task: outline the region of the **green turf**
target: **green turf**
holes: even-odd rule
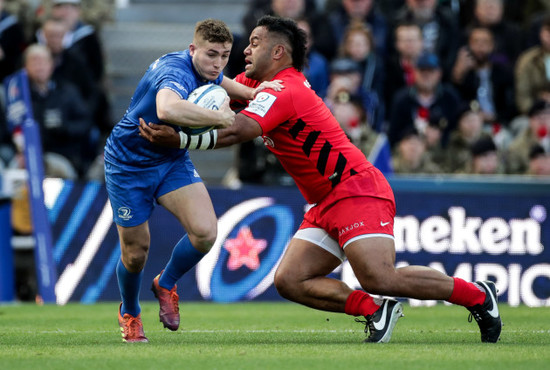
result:
[[[52,305],[38,306],[29,304],[0,306],[0,369],[279,369],[461,369],[550,369],[550,310],[546,308],[533,308],[500,306],[505,327],[499,344],[481,344],[476,322],[467,322],[468,312],[460,307],[443,305],[415,308],[405,305],[405,317],[399,320],[390,344],[363,344],[363,326],[346,315],[320,312],[291,303],[241,303],[237,304],[181,303],[182,327],[175,333],[162,328],[158,320],[157,304],[143,303],[143,321],[150,344],[122,344],[117,323],[117,302],[91,305],[70,304],[62,307]]]

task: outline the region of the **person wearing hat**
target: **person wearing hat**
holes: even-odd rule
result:
[[[493,139],[489,136],[483,136],[472,144],[471,149],[471,154],[470,173],[478,175],[495,175],[504,173],[501,158]]]
[[[537,144],[530,149],[529,156],[529,165],[528,170],[526,174],[536,176],[550,176],[550,154],[546,152],[541,145]]]
[[[345,100],[350,100],[352,96],[354,97],[358,96],[361,82],[361,72],[359,63],[356,62],[349,58],[336,58],[330,65],[330,80],[325,99],[326,104],[330,107],[335,103]]]
[[[527,171],[529,163],[529,149],[538,144],[542,146],[547,152],[550,150],[550,102],[543,100],[537,100],[528,112],[529,119],[529,123],[527,127],[517,135],[510,145],[506,153],[507,159],[507,172],[513,174],[522,174]]]
[[[446,152],[446,157],[445,166],[446,172],[453,173],[463,173],[468,172],[468,167],[472,160],[471,149],[472,144],[483,137],[490,137],[490,135],[483,130],[483,119],[478,102],[476,100],[463,104],[459,110],[457,127],[453,131],[450,136],[448,148]]]
[[[446,146],[450,132],[455,127],[457,108],[461,105],[461,100],[455,89],[451,86],[441,82],[442,72],[438,56],[431,53],[424,53],[417,59],[414,71],[414,85],[398,90],[393,98],[388,129],[388,138],[392,147],[398,142],[401,132],[411,127],[415,127],[421,134],[425,133],[426,128],[429,124],[430,118],[435,116],[446,121],[446,125],[442,132],[441,138],[443,147]]]
[[[395,173],[408,174],[437,174],[443,172],[437,164],[433,162],[430,155],[426,150],[426,143],[424,138],[415,127],[410,127],[403,132],[392,157],[392,165]]]

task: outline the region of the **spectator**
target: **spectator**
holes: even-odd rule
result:
[[[369,125],[376,129],[376,119],[375,110],[376,106],[372,100],[370,92],[364,89],[361,84],[362,78],[362,73],[361,66],[356,62],[348,58],[341,58],[334,60],[331,64],[331,68],[330,81],[325,100],[326,104],[332,109],[334,103],[340,101],[346,101],[352,99],[360,101],[367,115],[367,120]]]
[[[376,52],[381,58],[385,58],[387,53],[386,46],[389,27],[386,18],[377,8],[375,4],[376,0],[341,0],[339,3],[329,14],[330,23],[336,36],[336,42],[341,44],[347,29],[353,21],[360,21],[370,28],[374,41],[372,44],[376,47]]]
[[[507,152],[507,172],[513,174],[522,174],[526,172],[528,168],[529,158],[529,150],[536,145],[541,145],[547,153],[550,151],[550,103],[539,99],[528,112],[529,120],[529,125],[521,132],[518,135],[510,145]]]
[[[472,161],[471,150],[472,145],[481,138],[489,135],[483,131],[483,117],[480,111],[479,104],[476,100],[462,106],[459,114],[457,128],[451,133],[448,148],[446,152],[447,156],[445,166],[445,171],[451,173],[464,173],[469,172],[469,167]]]
[[[66,24],[68,31],[65,37],[64,42],[66,48],[74,50],[77,54],[82,55],[86,61],[94,79],[97,83],[103,80],[105,71],[103,51],[100,39],[94,27],[83,22],[81,18],[81,0],[53,0],[53,5],[51,9],[51,17],[61,20]],[[37,35],[37,39],[41,40],[41,35]]]
[[[306,33],[307,39],[307,51],[308,65],[305,67],[303,72],[311,85],[312,89],[316,92],[319,97],[323,98],[325,97],[329,82],[329,64],[325,57],[313,48],[313,38],[310,25],[307,19],[301,19],[297,21],[297,26]]]
[[[393,149],[399,139],[400,133],[413,127],[423,136],[431,118],[436,116],[440,120],[444,118],[442,122],[446,122],[446,127],[442,127],[442,145],[445,149],[450,133],[456,125],[456,114],[461,102],[460,97],[453,87],[442,83],[441,78],[442,74],[438,57],[434,54],[425,53],[418,59],[414,70],[415,76],[415,84],[411,87],[405,87],[398,91],[393,99],[390,120],[388,130],[388,139]]]
[[[363,135],[366,131],[365,127],[368,127],[366,112],[361,102],[345,94],[338,94],[331,107],[331,111],[350,141],[358,147],[362,149],[364,139],[368,137]]]
[[[242,20],[243,28],[243,34],[249,35],[256,26],[258,19],[265,15],[272,15],[294,19],[294,20],[307,19],[310,25],[313,42],[313,48],[324,56],[329,61],[335,57],[337,40],[336,39],[327,15],[323,12],[318,11],[316,2],[313,0],[252,0],[248,9]],[[248,44],[248,37],[241,37],[235,34],[235,40],[226,73],[229,77],[233,77],[240,73],[244,70],[244,56],[243,52]]]
[[[476,0],[474,11],[474,18],[470,25],[471,27],[478,26],[489,28],[492,32],[494,36],[495,52],[494,59],[506,64],[512,68],[523,48],[524,40],[523,34],[519,26],[512,22],[508,21],[504,18],[504,7],[503,0]]]
[[[4,6],[5,0],[0,0],[0,84],[4,79],[5,77],[13,73],[21,67],[21,58],[25,45],[25,38],[22,26],[19,23],[16,17],[4,10]]]
[[[504,172],[501,158],[496,146],[492,138],[488,136],[482,137],[472,144],[471,149],[471,153],[470,174],[483,175],[492,175],[503,174]]]
[[[530,149],[529,158],[529,164],[528,169],[526,174],[534,176],[550,176],[550,155],[545,152],[544,148],[540,145],[535,145]]]
[[[98,99],[96,85],[90,72],[87,68],[86,63],[80,55],[76,54],[69,49],[65,49],[63,43],[64,38],[68,30],[65,23],[59,20],[52,18],[45,20],[41,28],[41,33],[43,37],[42,43],[50,50],[54,61],[54,71],[52,77],[55,80],[66,80],[71,82],[78,88],[81,95],[87,103],[90,111],[95,111]]]
[[[416,23],[403,23],[396,26],[394,30],[395,47],[396,51],[393,55],[389,56],[386,66],[385,101],[386,107],[390,107],[396,91],[406,86],[414,86],[414,68],[418,57],[422,54],[423,46],[422,30]],[[386,118],[389,118],[389,110],[387,109]]]
[[[437,0],[406,0],[406,4],[398,11],[393,24],[399,24],[403,22],[412,22],[418,24],[422,31],[424,51],[437,54],[441,61],[441,65],[446,81],[455,59],[459,41],[457,37],[458,29],[457,23],[449,12],[442,8],[438,7]]]
[[[515,95],[517,107],[521,114],[526,114],[535,101],[541,97],[541,93],[547,91],[550,83],[550,14],[545,18],[539,33],[540,44],[527,50],[520,55],[517,61],[515,69]]]
[[[432,160],[443,172],[446,158],[446,148],[444,148],[442,143],[443,133],[448,125],[447,118],[444,117],[437,114],[431,114],[428,120],[428,124],[425,129],[423,136],[426,148],[426,151]]]
[[[381,59],[374,50],[374,38],[369,28],[359,21],[353,21],[347,28],[340,46],[339,57],[348,58],[358,63],[361,73],[361,89],[366,102],[365,106],[370,123],[377,131],[381,131],[384,120],[385,111],[384,96],[384,82],[385,78],[384,65]]]
[[[42,147],[46,157],[46,175],[69,178],[74,178],[84,174],[91,158],[90,153],[86,152],[91,123],[88,110],[76,87],[68,82],[51,80],[54,66],[51,54],[44,45],[33,44],[27,48],[24,54],[24,67],[28,76],[33,116],[40,128]],[[21,127],[15,127],[13,134],[14,141],[19,150],[22,151],[23,135]],[[8,105],[8,111],[12,108]],[[19,156],[18,161],[22,163]]]
[[[83,22],[82,17],[81,0],[53,0],[53,5],[51,9],[51,16],[66,23],[68,30],[64,40],[65,46],[70,52],[81,56],[86,63],[96,84],[96,90],[98,94],[96,109],[92,111],[94,115],[93,120],[95,124],[100,130],[102,135],[105,137],[109,134],[113,126],[113,121],[111,117],[111,107],[105,86],[105,64],[102,44],[99,36],[94,27]],[[38,35],[36,39],[40,40],[42,36]]]
[[[426,150],[426,144],[422,136],[415,127],[411,127],[405,130],[397,144],[392,160],[394,172],[400,174],[436,174],[441,173],[441,169],[433,162]]]
[[[485,27],[473,27],[469,33],[467,46],[463,47],[460,51],[452,73],[452,80],[464,101],[476,100],[480,103],[481,112],[487,124],[494,124],[507,125],[516,114],[513,83],[513,71],[506,65],[491,58],[494,51],[494,39],[491,30]]]

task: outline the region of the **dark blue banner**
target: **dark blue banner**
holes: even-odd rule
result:
[[[8,122],[11,130],[20,134],[24,141],[23,147],[26,167],[28,174],[28,181],[33,227],[33,233],[36,245],[35,250],[36,271],[39,293],[42,300],[51,303],[56,302],[55,289],[56,277],[52,254],[52,236],[46,210],[42,185],[44,177],[44,171],[42,147],[39,127],[33,117],[29,88],[29,82],[25,71],[21,70],[9,77],[6,81]]]
[[[413,264],[427,265],[470,281],[489,279],[494,280],[499,290],[500,300],[511,305],[550,306],[550,252],[545,246],[550,245],[550,230],[547,212],[550,206],[550,187],[546,184],[476,184],[429,180],[416,182],[393,180],[397,204],[395,231],[398,266]],[[192,270],[178,282],[181,301],[207,300],[226,302],[245,300],[281,300],[273,285],[273,274],[288,242],[301,222],[306,204],[296,188],[248,187],[238,190],[210,187],[209,191],[219,218],[219,237],[211,252]],[[76,184],[59,180],[46,180],[46,193],[55,242],[54,257],[58,267],[59,280],[57,284],[58,302],[77,301],[88,303],[99,301],[116,301],[120,299],[114,272],[120,253],[117,235],[104,187],[98,184]],[[141,294],[141,300],[153,300],[148,281],[160,272],[170,257],[172,248],[185,231],[173,216],[161,207],[156,207],[150,222],[152,242]],[[347,261],[331,275],[343,280],[352,287],[360,287]],[[430,305],[436,303],[410,300],[411,305]]]

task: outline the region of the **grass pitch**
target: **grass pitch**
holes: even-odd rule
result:
[[[482,344],[476,323],[467,321],[468,312],[460,307],[443,305],[415,308],[405,305],[405,316],[399,320],[390,344],[362,344],[364,326],[346,315],[320,312],[292,303],[259,303],[253,302],[233,304],[193,303],[181,303],[182,323],[179,332],[170,332],[158,323],[158,305],[152,302],[142,303],[142,315],[146,334],[151,342],[147,344],[122,344],[117,322],[118,302],[91,305],[69,304],[65,306],[20,304],[0,306],[0,369],[276,369],[460,369],[550,369],[550,308],[512,308],[501,304],[501,315],[505,324],[500,342],[496,344]]]

